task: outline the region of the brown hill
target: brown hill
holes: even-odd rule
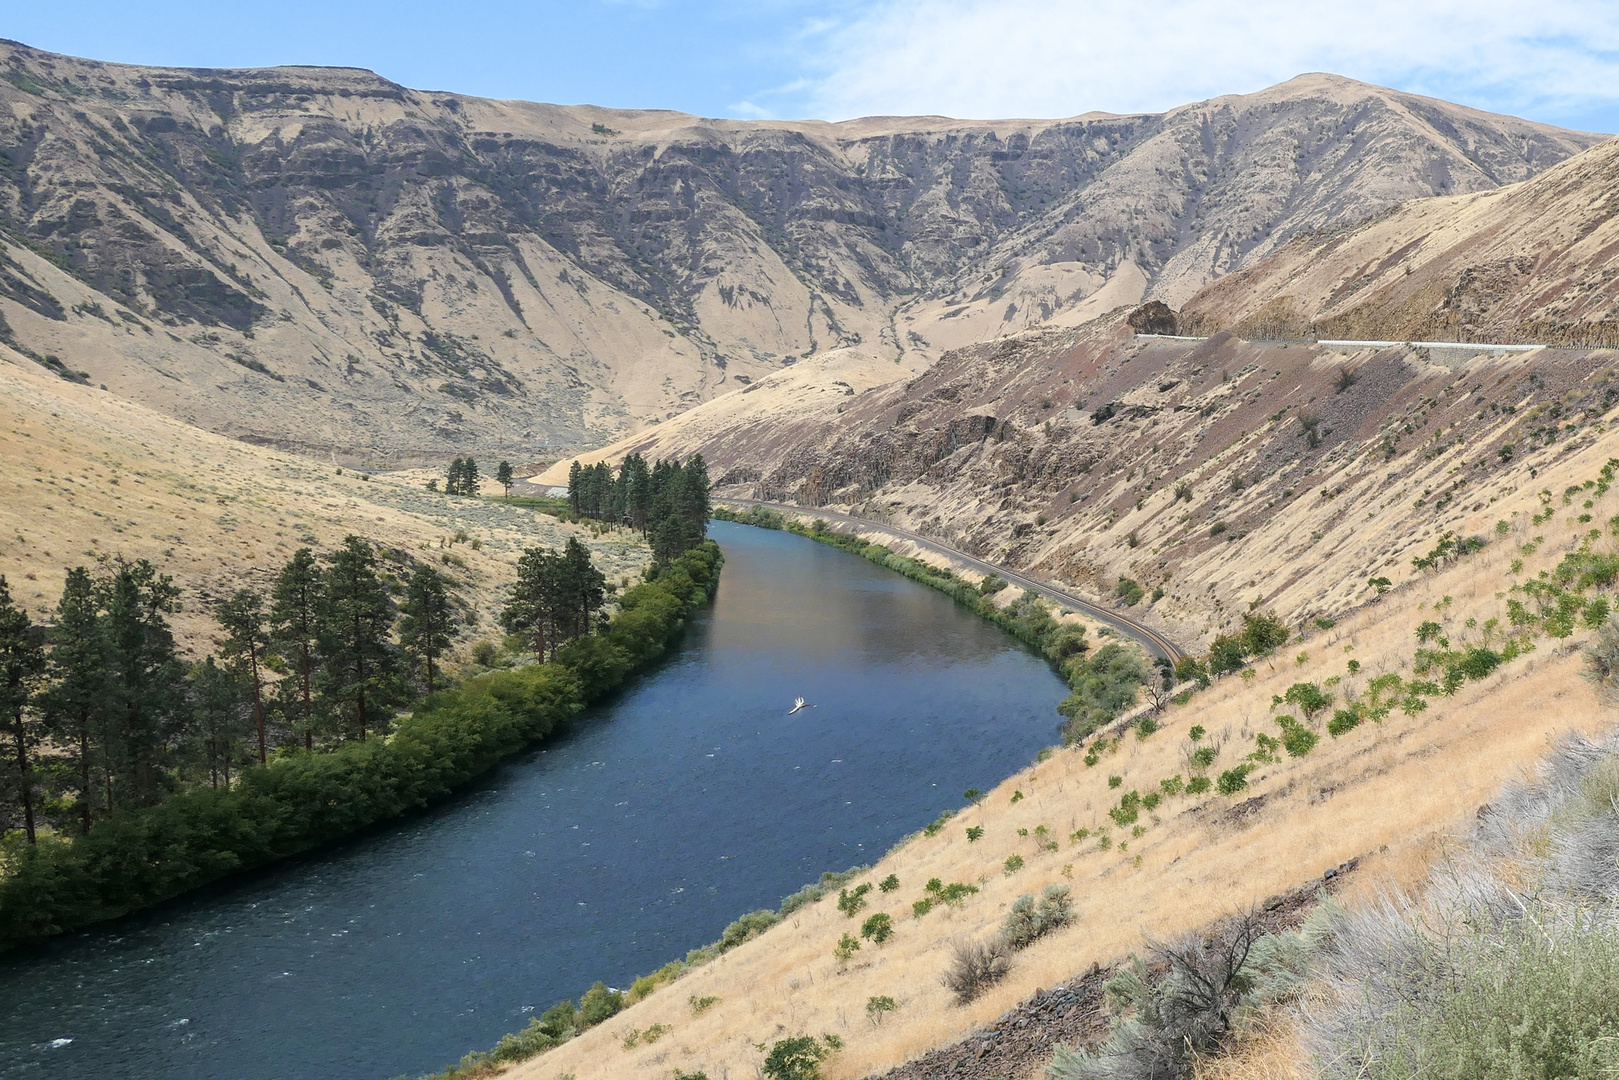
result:
[[[1353,228],[1315,232],[1296,239],[1271,256],[1199,293],[1181,314],[1189,331],[1229,328],[1251,334],[1349,339],[1467,341],[1600,345],[1619,345],[1619,192],[1613,181],[1619,170],[1619,140],[1612,139],[1525,182],[1489,192],[1413,202]]]
[[[613,460],[632,450],[659,457],[704,452],[722,495],[837,507],[938,539],[969,553],[1053,578],[1108,602],[1122,577],[1163,594],[1134,612],[1187,642],[1232,625],[1256,601],[1301,622],[1336,615],[1366,600],[1369,576],[1401,580],[1445,532],[1474,532],[1493,522],[1489,505],[1574,449],[1604,437],[1619,399],[1619,353],[1565,348],[1503,357],[1458,355],[1438,363],[1424,351],[1252,342],[1224,333],[1203,342],[1138,340],[1117,314],[1081,330],[1043,332],[960,350],[908,381],[870,387],[852,365],[777,375],[591,455]]]
[[[410,90],[363,70],[300,68],[235,71],[141,68],[71,58],[0,44],[0,310],[8,342],[55,369],[223,434],[343,458],[402,463],[469,449],[519,458],[605,441],[824,350],[854,346],[926,363],[945,349],[1049,323],[1074,323],[1151,291],[1173,302],[1296,234],[1427,194],[1482,191],[1526,178],[1590,145],[1595,138],[1325,76],[1306,76],[1255,95],[1221,98],[1158,115],[1089,115],[1057,121],[874,118],[838,124],[713,121],[679,114],[505,102]]]

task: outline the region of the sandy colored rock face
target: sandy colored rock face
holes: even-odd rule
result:
[[[249,441],[375,466],[413,465],[468,451],[531,460],[612,440],[819,353],[854,347],[916,367],[953,348],[1045,326],[1067,327],[1149,295],[1177,304],[1205,283],[1254,261],[1299,231],[1363,217],[1415,196],[1484,191],[1528,177],[1590,145],[1594,138],[1326,76],[1306,76],[1255,95],[1215,99],[1162,114],[1003,122],[889,117],[840,124],[712,121],[668,112],[565,107],[414,91],[357,69],[177,70],[104,64],[0,44],[0,140],[18,166],[0,178],[0,313],[8,340],[37,359],[188,422]]]

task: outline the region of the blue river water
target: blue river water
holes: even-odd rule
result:
[[[823,871],[873,861],[903,836],[960,802],[964,788],[992,786],[1053,741],[1064,687],[1042,660],[943,596],[857,557],[792,535],[715,522],[713,532],[728,558],[714,605],[695,618],[672,657],[547,744],[512,761],[441,807],[348,843],[35,950],[0,956],[0,1079],[101,1080],[375,1080],[434,1071],[524,1025],[529,1016],[601,979],[618,986],[712,940],[741,912],[774,905]],[[786,715],[798,694],[815,707]]]

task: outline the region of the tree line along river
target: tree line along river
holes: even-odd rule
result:
[[[726,562],[714,605],[697,616],[669,660],[575,722],[570,731],[510,761],[439,808],[344,844],[94,930],[0,957],[0,1078],[371,1080],[430,1072],[523,1026],[530,1016],[602,979],[617,987],[714,938],[739,913],[768,906],[825,871],[873,861],[899,839],[960,802],[963,789],[995,784],[1053,742],[1065,686],[1040,658],[943,596],[861,559],[794,535],[714,522]],[[815,707],[786,715],[800,694]]]

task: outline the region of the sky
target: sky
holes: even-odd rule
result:
[[[966,118],[1070,116],[1089,111],[1158,111],[1220,94],[1251,92],[1309,71],[1326,71],[1491,110],[1592,131],[1619,132],[1619,0],[1157,0],[819,0],[530,0],[237,0],[227,3],[192,0],[3,0],[0,35],[55,52],[128,63],[204,67],[310,64],[364,67],[411,87],[494,97],[632,108],[668,108],[714,117],[843,119],[876,114],[939,114]]]

